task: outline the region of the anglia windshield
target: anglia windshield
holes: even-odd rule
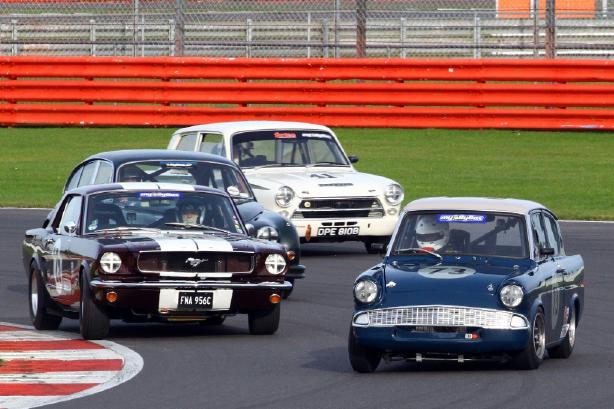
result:
[[[515,258],[527,258],[529,253],[525,230],[524,219],[518,215],[496,213],[443,211],[441,212],[415,212],[407,213],[402,221],[391,250],[391,255],[398,255],[419,254],[422,249],[442,255],[464,255],[487,256]]]
[[[211,193],[188,191],[122,191],[120,192],[107,192],[90,195],[87,204],[85,230],[86,234],[109,230],[120,230],[149,228],[169,230],[174,230],[190,228],[235,233],[244,233],[244,229],[229,197]]]
[[[242,167],[246,167],[309,166],[350,166],[341,148],[331,134],[320,131],[276,130],[270,131],[246,132],[235,135],[232,140],[233,154],[232,159]]]

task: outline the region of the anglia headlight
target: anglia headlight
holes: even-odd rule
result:
[[[281,186],[278,190],[275,196],[275,201],[279,207],[288,207],[295,196],[294,191],[290,187],[286,186]]]
[[[389,185],[386,189],[384,193],[385,198],[388,203],[392,205],[398,205],[403,201],[404,197],[404,189],[398,184],[394,183]]]
[[[506,285],[501,289],[500,293],[500,297],[501,301],[506,307],[513,308],[518,306],[522,301],[524,294],[522,287],[514,284],[509,284],[511,285]]]
[[[277,240],[279,236],[278,231],[273,227],[269,226],[265,226],[258,229],[256,237],[259,239],[269,240],[273,241],[277,241]]]
[[[361,303],[366,304],[371,303],[377,298],[378,294],[378,286],[374,281],[367,279],[362,280],[355,284],[354,289],[354,298]]]
[[[121,260],[120,256],[116,253],[111,252],[107,252],[102,255],[100,261],[100,265],[103,271],[107,273],[116,273],[120,269],[121,265]]]
[[[281,274],[285,270],[286,264],[284,257],[279,254],[269,254],[265,261],[265,266],[268,273],[275,275]]]

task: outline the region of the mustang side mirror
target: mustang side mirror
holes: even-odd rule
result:
[[[77,228],[76,223],[71,221],[67,223],[64,225],[64,229],[66,233],[70,234],[74,234],[76,232]]]
[[[540,255],[545,257],[549,256],[553,256],[555,253],[555,252],[554,248],[544,247],[545,248],[540,248]]]
[[[247,235],[250,237],[256,237],[256,230],[253,224],[247,223],[245,226],[247,230]]]
[[[357,163],[359,161],[359,157],[356,155],[349,155],[348,158],[351,164],[352,163]]]

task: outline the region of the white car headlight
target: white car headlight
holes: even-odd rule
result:
[[[281,186],[278,190],[275,196],[275,201],[279,207],[288,207],[295,196],[294,191],[290,187],[286,186]]]
[[[373,280],[365,279],[358,282],[354,287],[354,295],[357,301],[366,304],[373,302],[377,298],[379,289],[377,285]]]
[[[392,205],[398,205],[403,201],[404,197],[404,189],[398,184],[394,183],[389,185],[386,189],[384,193],[385,198],[388,203]]]
[[[284,257],[279,254],[269,254],[265,261],[265,266],[268,273],[275,275],[281,274],[286,267],[286,263]]]
[[[506,307],[513,308],[518,306],[522,301],[524,294],[523,289],[519,286],[514,284],[510,284],[503,287],[500,292],[500,297],[501,301]]]
[[[269,240],[273,241],[277,241],[277,240],[279,236],[278,231],[273,227],[269,226],[265,226],[258,229],[256,237],[259,239]]]
[[[107,273],[116,273],[120,269],[121,265],[121,260],[120,256],[116,253],[111,252],[107,252],[102,255],[100,261],[100,265],[103,271]]]

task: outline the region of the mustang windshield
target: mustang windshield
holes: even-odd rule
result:
[[[127,231],[131,229],[138,229],[155,228],[169,230],[185,230],[221,231],[233,233],[244,233],[239,217],[236,213],[232,204],[228,197],[204,192],[166,191],[128,191],[99,193],[90,195],[88,200],[85,224],[85,233],[93,233],[98,231],[111,229],[119,231]]]
[[[528,257],[528,247],[526,238],[523,218],[519,216],[495,213],[441,211],[443,212],[412,212],[406,214],[399,229],[390,255],[407,255],[420,254],[421,250],[440,255],[467,255],[524,258]]]
[[[242,173],[233,167],[218,163],[180,160],[174,161],[168,160],[147,161],[135,162],[122,165],[119,169],[117,182],[148,182],[177,183],[207,186],[226,191],[236,200],[249,199],[255,199]]]
[[[235,135],[232,140],[233,152],[233,160],[242,167],[266,167],[289,166],[349,166],[348,161],[334,138],[329,133],[318,131],[268,131],[246,132]]]

